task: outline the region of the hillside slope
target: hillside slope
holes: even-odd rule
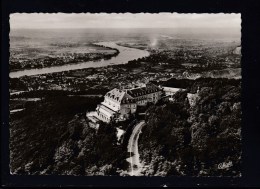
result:
[[[194,92],[196,88],[200,87],[195,106],[191,107],[188,102],[186,92],[175,93],[174,102],[162,102],[149,108],[146,114],[146,120],[147,126],[143,128],[139,141],[141,158],[146,166],[146,170],[144,171],[144,175],[159,175],[164,176],[168,175],[213,176],[240,176],[241,140],[241,116],[240,81],[230,81],[226,79],[212,79],[208,81],[201,79],[193,82],[188,88]]]

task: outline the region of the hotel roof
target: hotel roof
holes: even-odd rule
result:
[[[128,94],[133,97],[143,96],[144,95],[156,92],[160,90],[161,89],[157,86],[151,83],[147,83],[149,84],[145,84],[147,85],[143,87],[140,87],[132,89],[128,89],[126,90],[127,94]]]
[[[106,94],[105,96],[118,102],[123,103],[127,103],[125,102],[130,101],[134,99],[128,94],[124,91],[120,90],[116,88],[115,88],[107,93]]]

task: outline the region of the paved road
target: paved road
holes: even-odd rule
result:
[[[142,170],[143,166],[140,162],[138,148],[138,141],[139,135],[141,132],[142,127],[145,125],[145,121],[142,120],[137,124],[135,126],[129,140],[127,149],[130,154],[130,157],[126,159],[130,164],[130,169],[128,173],[131,176],[136,176],[140,175],[140,174]]]

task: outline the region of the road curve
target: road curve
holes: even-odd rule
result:
[[[126,159],[130,164],[130,169],[128,173],[131,176],[136,176],[140,175],[143,166],[140,162],[138,148],[138,141],[139,135],[141,132],[142,127],[145,125],[145,121],[141,120],[138,124],[136,124],[133,130],[129,140],[127,149],[130,154],[130,157]]]

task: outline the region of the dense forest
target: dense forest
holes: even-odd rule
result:
[[[126,155],[120,145],[117,145],[116,128],[109,125],[101,125],[98,131],[89,127],[87,122],[83,113],[87,110],[94,110],[97,104],[101,102],[102,98],[70,97],[58,94],[47,96],[47,97],[39,102],[29,103],[25,103],[25,110],[10,115],[10,169],[13,174],[31,174],[36,175],[40,174],[77,175],[118,175],[116,167],[126,166],[124,160]]]
[[[207,79],[187,80],[179,81],[174,79],[167,82],[167,86],[187,88],[190,91],[195,92],[199,87],[195,105],[190,106],[187,97],[187,91],[176,93],[172,102],[161,102],[149,108],[146,114],[146,125],[143,129],[139,141],[141,158],[147,167],[144,171],[144,175],[180,175],[203,176],[240,176],[241,140],[241,88],[240,84],[241,80],[213,79]]]

